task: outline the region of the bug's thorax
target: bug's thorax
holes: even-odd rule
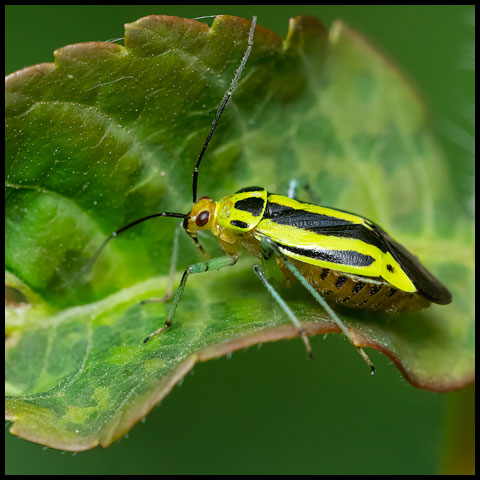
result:
[[[241,249],[247,250],[249,254],[261,258],[262,254],[260,244],[253,234],[254,230],[262,218],[267,200],[267,191],[262,187],[249,187],[232,194],[219,199],[216,215],[214,228],[212,228],[212,232],[219,239],[222,249],[229,255],[237,255]]]
[[[243,226],[241,222],[245,220],[244,216],[244,212],[240,211],[236,205],[238,194],[222,197],[217,203],[208,197],[202,197],[193,206],[184,223],[184,227],[189,235],[196,237],[198,231],[210,230],[218,239],[222,248],[228,255],[237,256],[242,248],[247,250],[250,254],[259,257],[262,255],[258,241],[253,236],[247,227],[235,227],[236,223]]]

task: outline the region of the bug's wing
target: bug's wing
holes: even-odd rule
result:
[[[386,232],[373,222],[363,217],[340,210],[303,203],[275,194],[270,194],[263,218],[257,226],[256,231],[271,238],[282,248],[285,254],[304,262],[361,275],[375,277],[379,276],[401,290],[409,292],[417,291],[430,301],[441,304],[451,303],[451,294],[420,262],[417,258],[389,236]]]
[[[417,289],[424,297],[433,302],[439,304],[446,304],[450,303],[452,298],[449,290],[434,277],[421,263],[418,258],[411,253],[404,247],[392,238],[380,227],[372,222],[371,225],[374,231],[376,231],[385,243],[389,251],[405,272],[414,284]]]
[[[314,215],[310,212],[306,215],[293,212],[288,217],[264,218],[257,226],[254,233],[259,237],[266,235],[277,243],[284,254],[303,262],[325,268],[330,268],[355,274],[376,277],[381,276],[382,251],[386,248],[384,244],[373,231],[361,224],[353,224],[340,219],[330,218],[320,215]]]

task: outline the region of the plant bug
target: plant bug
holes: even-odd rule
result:
[[[216,237],[226,255],[190,265],[184,272],[163,326],[148,336],[144,342],[167,330],[171,324],[189,276],[234,265],[243,249],[260,260],[274,257],[287,281],[296,280],[314,297],[353,345],[353,336],[329,304],[335,302],[348,307],[390,312],[412,311],[427,308],[431,303],[446,304],[451,303],[451,294],[416,258],[375,223],[363,217],[344,211],[299,201],[293,198],[293,183],[287,196],[271,193],[262,187],[253,186],[242,189],[215,202],[209,197],[196,198],[199,168],[212,136],[238,82],[252,49],[256,20],[253,16],[248,39],[248,46],[216,114],[193,171],[193,206],[189,213],[161,212],[140,218],[112,233],[104,242],[91,261],[91,266],[108,242],[124,231],[140,223],[159,216],[183,219],[183,227],[201,251],[206,254],[198,239],[198,231],[208,230]],[[293,312],[269,281],[260,265],[253,265],[253,271],[298,331],[310,356],[311,348],[306,332]],[[355,346],[374,373],[374,366],[361,347]]]

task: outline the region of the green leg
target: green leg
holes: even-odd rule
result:
[[[305,344],[309,357],[312,358],[311,347],[306,332],[295,315],[285,302],[273,287],[267,280],[264,275],[259,265],[254,265],[253,268],[254,272],[262,282],[269,292],[274,299],[279,305],[286,314],[297,329],[301,337]]]
[[[303,184],[304,185],[299,185],[297,180],[294,178],[290,180],[288,188],[287,195],[290,198],[298,200],[296,195],[299,188],[303,188],[303,189],[307,194],[308,202],[316,204],[320,204],[317,198],[314,194],[308,182]]]
[[[144,343],[145,343],[158,334],[163,332],[171,325],[175,312],[184,290],[187,279],[192,274],[203,273],[209,270],[218,270],[225,267],[234,265],[237,261],[237,257],[222,256],[191,265],[186,269],[183,275],[179,286],[174,296],[173,301],[167,316],[164,326],[153,332],[149,336],[144,339]]]
[[[294,178],[292,178],[289,183],[287,195],[288,197],[293,199],[296,198],[296,191],[298,184],[297,180]]]
[[[261,245],[267,257],[272,253],[281,258],[285,265],[297,279],[311,294],[324,309],[346,336],[351,343],[354,344],[353,339],[349,331],[333,310],[323,298],[308,282],[305,278],[280,250],[275,242],[268,237],[264,236],[261,240]],[[374,374],[375,370],[374,366],[369,358],[362,348],[354,345],[359,353],[369,366],[371,370],[372,374]]]
[[[160,297],[149,298],[141,301],[139,305],[143,305],[149,303],[161,303],[169,301],[172,297],[173,291],[173,285],[177,262],[178,256],[178,243],[179,233],[182,228],[182,224],[179,224],[174,233],[174,237],[172,250],[172,254],[170,264],[168,281],[164,296]]]

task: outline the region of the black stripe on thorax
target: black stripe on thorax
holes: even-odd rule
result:
[[[385,253],[388,249],[385,243],[377,232],[377,230],[372,230],[361,224],[354,223],[337,217],[311,212],[267,201],[263,218],[272,220],[276,223],[310,231],[322,235],[329,235],[338,237],[359,239],[365,243],[373,245]]]
[[[250,192],[257,191],[261,191],[266,190],[262,187],[256,186],[253,186],[249,187],[243,188],[235,192],[236,194],[239,193]]]
[[[233,220],[229,222],[232,226],[236,226],[236,227],[244,229],[248,228],[249,224],[239,220]]]
[[[235,202],[234,207],[236,209],[248,212],[255,216],[261,216],[263,210],[264,204],[264,199],[260,197],[249,197]]]
[[[324,261],[344,265],[363,267],[371,265],[375,260],[373,257],[350,250],[333,250],[327,251],[306,249],[298,247],[294,247],[280,244],[281,248],[293,253],[317,260]]]

